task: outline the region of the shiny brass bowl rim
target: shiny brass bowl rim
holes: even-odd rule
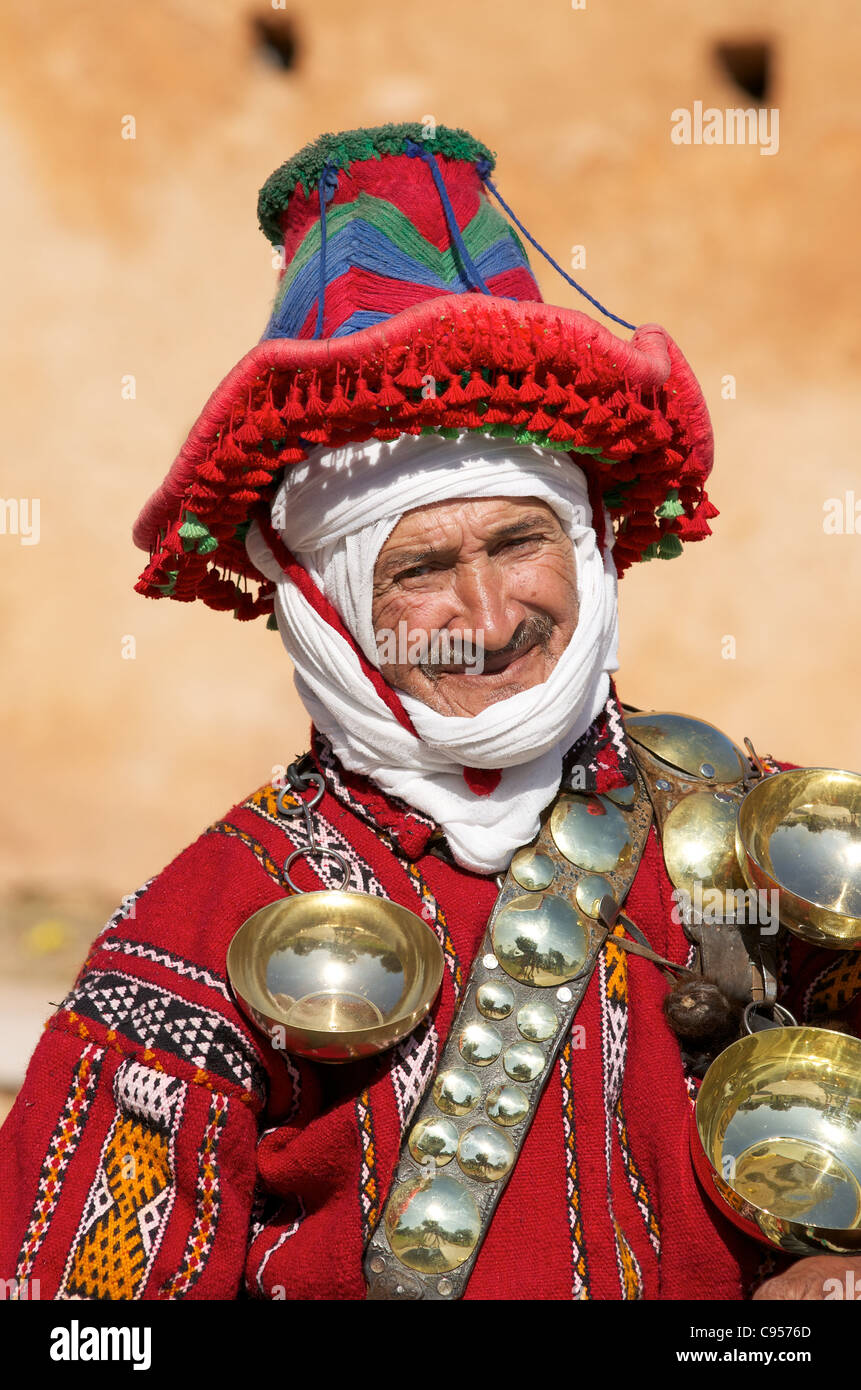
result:
[[[719,1094],[710,1095],[708,1085],[710,1075],[716,1087],[719,1064],[724,1072],[735,1056],[740,1057],[737,1086],[733,1087],[732,1096],[744,1083],[745,1074],[755,1060],[757,1051],[807,1035],[815,1054],[817,1041],[827,1041],[832,1051],[842,1042],[858,1053],[858,1075],[861,1079],[861,1038],[834,1030],[802,1024],[786,1027],[770,1028],[747,1034],[731,1044],[714,1059],[702,1080],[692,1116],[700,1160],[704,1161],[713,1182],[704,1184],[708,1195],[721,1211],[744,1229],[780,1249],[795,1249],[795,1253],[804,1253],[800,1247],[806,1245],[807,1254],[831,1248],[826,1238],[842,1232],[852,1238],[851,1250],[861,1246],[861,1215],[854,1226],[841,1228],[778,1215],[737,1189],[732,1181],[715,1162],[704,1131],[712,1130],[712,1138],[729,1113],[731,1119],[738,1108],[728,1104],[725,1094],[720,1112],[716,1113]],[[722,1193],[724,1187],[755,1216],[741,1214]],[[782,1244],[771,1235],[775,1230],[782,1234],[793,1244]],[[817,1054],[824,1064],[829,1060],[824,1049]],[[789,1065],[792,1058],[782,1059]],[[834,1148],[835,1158],[840,1152]]]
[[[306,892],[265,904],[242,923],[229,943],[226,960],[227,975],[235,995],[246,1014],[261,1028],[260,1018],[269,1026],[282,1027],[291,1035],[302,1040],[309,1050],[336,1047],[339,1041],[365,1045],[361,1055],[371,1055],[397,1043],[428,1013],[441,986],[444,970],[443,950],[434,932],[415,912],[389,899],[350,890],[319,890]],[[294,909],[308,911],[308,904],[320,904],[322,899],[344,906],[372,908],[377,915],[396,919],[400,934],[414,933],[414,943],[420,951],[426,972],[425,986],[413,1007],[372,1025],[335,1031],[307,1028],[290,1022],[271,995],[261,994],[254,979],[240,965],[248,939],[260,925],[260,919],[277,911],[286,915]],[[284,1051],[300,1051],[286,1044]]]
[[[829,902],[791,888],[771,869],[765,865],[753,846],[757,825],[750,823],[761,802],[773,794],[773,784],[779,779],[794,780],[800,783],[820,774],[837,776],[861,783],[861,775],[850,770],[828,767],[806,767],[785,769],[765,777],[750,788],[739,804],[736,826],[740,847],[762,876],[782,893],[845,922],[858,922],[861,928],[861,920],[853,914],[844,912]],[[848,950],[851,944],[851,938],[844,939],[835,937],[834,945]],[[740,868],[746,869],[743,857],[739,854]],[[781,822],[777,820],[771,829],[776,829]]]

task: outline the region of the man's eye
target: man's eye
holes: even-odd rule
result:
[[[397,583],[414,577],[420,577],[430,572],[433,567],[430,565],[417,565],[400,572],[395,577]]]
[[[541,541],[545,538],[541,535],[536,534],[522,537],[515,537],[503,542],[503,547],[519,546],[536,543]]]

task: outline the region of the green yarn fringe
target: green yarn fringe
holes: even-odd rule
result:
[[[661,538],[658,544],[658,558],[665,559],[670,559],[675,558],[682,554],[683,550],[683,545],[679,536],[673,533],[667,532]]]
[[[683,544],[676,534],[667,532],[663,535],[658,542],[653,542],[644,550],[641,559],[648,560],[657,558],[665,560],[675,558],[683,553]]]
[[[403,153],[406,139],[423,145],[429,152],[474,163],[479,159],[487,159],[493,169],[495,153],[464,130],[437,126],[433,137],[424,138],[424,126],[420,121],[359,129],[338,133],[326,133],[307,145],[272,174],[260,190],[258,202],[259,227],[274,246],[281,244],[282,234],[279,219],[295,187],[301,185],[307,197],[327,163],[348,171],[353,162]]]
[[[183,547],[186,552],[194,550],[199,554],[204,555],[209,554],[218,548],[218,542],[211,534],[208,527],[192,512],[186,511],[184,515],[184,521],[178,532],[183,541]]]
[[[665,500],[656,510],[656,516],[660,518],[673,518],[682,514],[684,509],[678,498],[678,490],[674,488],[669,491]]]
[[[627,494],[636,484],[638,479],[628,481],[618,482],[603,494],[604,505],[611,510],[621,509],[625,504]]]
[[[155,586],[163,596],[171,597],[175,590],[179,572],[178,570],[168,571],[170,578],[167,584]]]

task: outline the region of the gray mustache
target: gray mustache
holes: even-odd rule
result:
[[[437,680],[449,672],[466,666],[482,671],[489,660],[501,657],[515,657],[536,644],[546,645],[553,633],[554,621],[547,615],[532,615],[519,624],[510,640],[504,647],[497,649],[473,648],[470,660],[453,663],[418,662],[419,668],[428,679]],[[464,644],[468,651],[468,644]]]

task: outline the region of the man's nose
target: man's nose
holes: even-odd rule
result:
[[[459,571],[455,583],[459,612],[453,622],[467,631],[482,635],[477,640],[484,649],[495,651],[508,645],[525,613],[523,607],[509,595],[504,579],[495,568],[485,560],[464,567]]]

